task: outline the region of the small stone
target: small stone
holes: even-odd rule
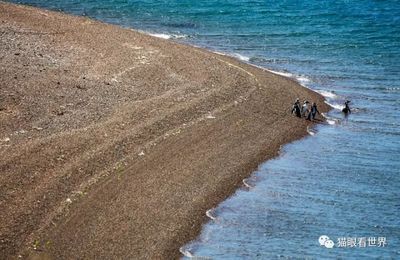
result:
[[[2,138],[2,142],[9,142],[10,140],[11,139],[7,137],[3,139]]]
[[[72,200],[69,198],[68,199],[67,197],[66,202],[70,204],[72,203]]]
[[[144,156],[145,155],[144,151],[142,151],[137,155],[140,156]]]

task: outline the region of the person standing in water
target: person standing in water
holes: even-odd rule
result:
[[[315,102],[312,103],[314,104],[312,104],[310,113],[308,115],[307,120],[314,120],[317,113],[320,114],[320,113],[317,108],[317,106]]]
[[[301,117],[301,113],[300,102],[298,98],[297,98],[294,104],[293,103],[292,114],[293,114],[297,116],[297,117]]]
[[[351,112],[351,110],[349,106],[350,101],[348,100],[346,100],[344,104],[345,104],[345,108],[342,109],[342,112],[346,115],[350,114]]]

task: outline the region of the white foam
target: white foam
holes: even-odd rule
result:
[[[271,72],[272,73],[286,77],[292,78],[293,76],[293,74],[292,73],[277,71],[267,69],[267,71]]]
[[[164,39],[179,39],[188,37],[186,35],[172,34],[156,33],[146,33],[152,36]]]
[[[313,131],[308,127],[307,126],[307,131],[309,135],[314,136],[316,133]]]
[[[193,258],[194,257],[192,253],[188,250],[183,247],[185,246],[179,248],[180,253],[186,257],[191,258]]]
[[[327,123],[331,125],[334,125],[340,123],[340,120],[339,119],[327,116],[325,113],[321,113],[321,115],[325,118]]]
[[[329,120],[328,118],[327,123],[331,125],[335,125],[337,123],[333,120]]]
[[[206,211],[206,216],[213,220],[216,220],[216,217],[212,215],[213,209],[210,209]]]
[[[342,109],[346,106],[338,104],[333,104],[326,101],[325,102],[325,103],[334,108],[338,110],[342,111]]]
[[[233,53],[232,56],[239,59],[239,60],[248,62],[250,59],[249,57],[242,55],[238,53]]]
[[[297,80],[302,83],[307,83],[311,81],[310,79],[304,76],[300,76],[296,77]]]
[[[243,179],[242,181],[245,186],[250,189],[254,187],[249,184],[247,182],[248,179]]]
[[[330,91],[320,90],[316,90],[316,92],[317,92],[323,96],[327,98],[334,99],[338,97],[336,94]]]
[[[215,51],[213,51],[213,53],[224,56],[226,56],[226,54],[221,52]]]

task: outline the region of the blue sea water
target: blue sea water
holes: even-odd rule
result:
[[[149,32],[158,36],[204,47],[231,55],[250,63],[283,73],[326,96],[327,101],[336,108],[328,114],[330,125],[317,126],[313,131],[313,135],[285,146],[278,158],[265,162],[246,182],[251,188],[240,189],[231,197],[209,212],[212,218],[204,227],[199,238],[181,248],[186,256],[208,257],[215,259],[327,259],[331,258],[350,259],[375,258],[400,259],[400,112],[400,0],[359,0],[355,1],[341,0],[332,1],[290,0],[273,1],[249,0],[192,1],[186,0],[155,1],[145,0],[113,0],[109,1],[79,0],[52,1],[48,0],[25,0],[16,2],[92,17],[104,21]],[[345,99],[350,99],[354,112],[346,119],[339,110]],[[334,243],[333,249],[319,244],[320,235],[327,235]],[[364,237],[368,243],[363,246]]]

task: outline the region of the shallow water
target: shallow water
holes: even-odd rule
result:
[[[318,258],[400,258],[400,161],[399,136],[400,108],[400,2],[392,0],[384,1],[297,1],[293,0],[277,1],[243,0],[203,1],[151,1],[147,0],[135,1],[78,1],[27,0],[22,2],[38,6],[92,17],[100,20],[138,29],[163,37],[198,45],[234,56],[244,61],[268,68],[298,79],[300,83],[320,92],[336,109],[329,113],[333,125],[316,127],[314,135],[285,146],[281,156],[262,165],[246,182],[254,188],[240,190],[210,213],[216,218],[205,225],[199,238],[181,249],[189,255],[229,259]],[[363,237],[386,238],[385,247],[372,246],[345,248],[338,247],[338,238],[356,238],[356,242]],[[352,100],[353,112],[347,119],[339,112],[345,98]],[[335,244],[332,250],[320,245],[317,238],[326,234]]]

